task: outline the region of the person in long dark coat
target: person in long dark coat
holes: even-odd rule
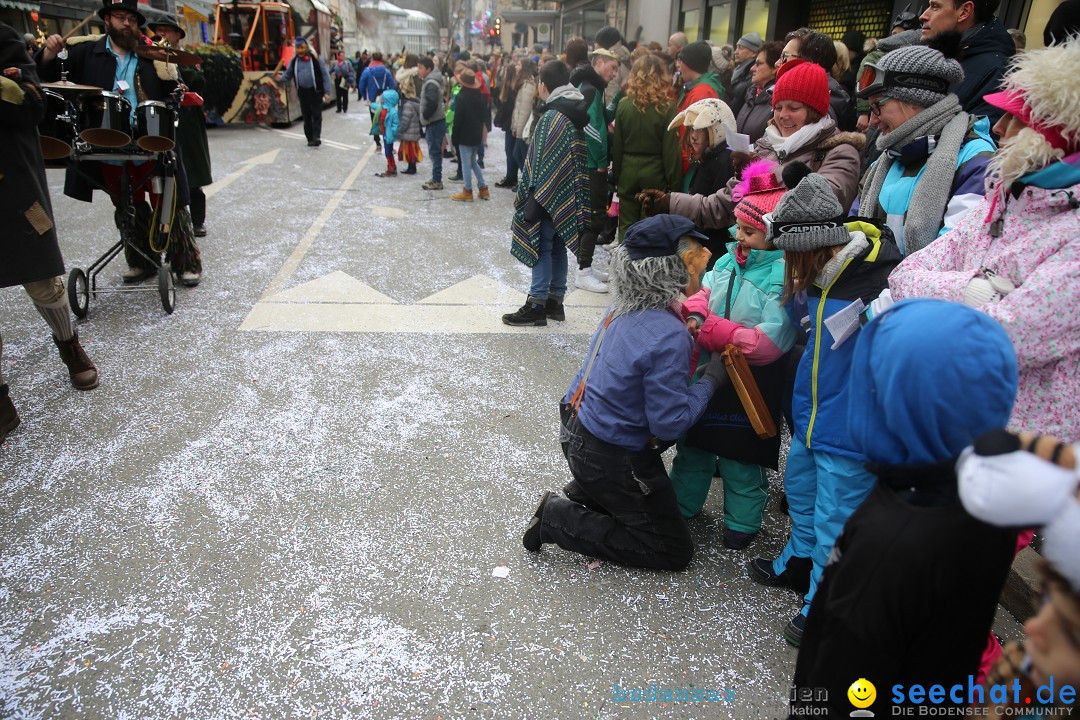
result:
[[[206,198],[202,188],[212,183],[211,161],[202,106],[180,107],[177,140],[186,174],[190,198],[190,213],[195,237],[205,237]],[[153,30],[171,46],[179,48],[181,39],[186,38],[186,31],[170,18],[154,25]],[[189,90],[205,97],[206,81],[200,66],[184,66],[181,70],[181,80]]]
[[[57,238],[37,127],[45,113],[45,103],[35,67],[28,54],[22,37],[10,26],[0,21],[0,138],[0,202],[0,288],[22,284],[51,330],[62,359],[68,367],[72,383],[77,389],[88,390],[98,386],[97,370],[84,351],[73,328],[68,298],[63,281],[64,264]],[[20,422],[2,375],[3,365],[0,361],[0,443]]]

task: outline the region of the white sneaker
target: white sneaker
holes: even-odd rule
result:
[[[594,267],[590,268],[592,276],[598,280],[603,283],[608,283],[609,279],[609,275],[606,271],[602,271]]]
[[[601,245],[602,248],[607,251],[610,252],[618,246],[618,242],[615,240]]]
[[[597,293],[608,293],[608,287],[605,283],[594,277],[590,268],[577,271],[575,282],[575,286],[580,289],[590,292]]]

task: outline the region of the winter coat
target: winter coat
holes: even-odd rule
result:
[[[689,169],[683,179],[684,192],[694,195],[709,196],[721,189],[736,175],[731,158],[731,153],[725,142],[707,149],[699,162],[692,159]],[[725,254],[732,237],[727,226],[722,228],[698,228],[710,238],[705,244],[712,254],[709,267]]]
[[[64,275],[64,265],[58,242],[37,127],[46,111],[42,98],[36,67],[27,54],[23,37],[7,24],[0,22],[0,69],[17,68],[22,74],[18,80],[0,76],[0,88],[3,92],[0,102],[0,184],[0,253],[0,287],[6,287]],[[26,216],[31,210],[36,217],[33,222]],[[37,92],[27,92],[27,87],[34,88]]]
[[[684,84],[678,97],[677,108],[680,112],[700,100],[714,97],[722,100],[725,99],[725,92],[719,75],[712,71],[708,71],[695,80]]]
[[[205,117],[202,107],[181,107],[177,135],[177,144],[180,149],[183,164],[187,175],[189,188],[205,187],[213,183]],[[191,91],[205,96],[206,88],[205,76],[198,66],[183,66],[181,70],[181,78]]]
[[[117,62],[106,46],[106,36],[71,37],[68,41],[68,57],[64,62],[68,82],[93,86],[111,90],[115,87]],[[136,69],[138,83],[148,100],[164,101],[176,86],[179,77],[174,66],[138,57]],[[100,164],[96,162],[80,162],[78,169],[71,167],[66,170],[64,194],[70,197],[91,203],[96,186],[89,178],[100,181]],[[60,61],[55,59],[47,63],[41,63],[42,50],[35,55],[39,63],[39,75],[43,82],[54,82],[60,79]],[[188,186],[186,173],[182,160],[179,164],[177,188],[177,205],[182,206],[189,204]]]
[[[373,104],[371,108],[374,113],[375,120],[370,133],[377,136],[380,130],[378,123],[380,113],[385,112],[385,116],[382,121],[382,134],[383,140],[391,145],[397,141],[400,127],[400,119],[398,109],[398,94],[396,90],[386,90],[382,95],[382,102]]]
[[[588,106],[589,123],[585,130],[586,141],[589,153],[589,169],[607,169],[610,159],[607,125],[603,95],[606,84],[591,65],[579,65],[571,74],[569,82],[581,91]]]
[[[850,208],[856,196],[861,166],[860,153],[865,144],[865,136],[859,133],[841,133],[826,119],[820,122],[820,132],[792,153],[783,152],[779,155],[774,151],[767,135],[758,140],[755,153],[765,159],[774,159],[782,165],[795,161],[804,162],[828,181],[846,213]],[[737,179],[732,178],[724,188],[709,196],[674,193],[670,195],[670,212],[688,217],[700,227],[711,228],[726,228],[734,222],[734,204],[731,199],[731,191]]]
[[[986,118],[969,117],[969,129],[958,154],[957,163],[942,221],[943,225],[938,235],[943,235],[959,223],[967,213],[982,200],[984,192],[984,179],[989,161],[996,149],[989,135],[989,126]],[[916,187],[923,175],[929,156],[925,151],[925,141],[917,140],[902,148],[892,148],[902,155],[890,166],[874,208],[859,206],[859,215],[885,220],[892,230],[898,246],[904,255],[908,254],[904,241],[904,225]],[[862,197],[872,173],[866,172],[863,179]]]
[[[612,101],[616,99],[616,95],[624,86],[628,78],[631,67],[631,54],[628,48],[620,42],[611,47],[610,50],[619,56],[620,63],[619,68],[615,77],[607,86],[604,91],[604,99],[605,105],[611,105]]]
[[[485,100],[479,88],[462,87],[456,98],[453,127],[451,139],[454,144],[473,147],[481,145],[483,141],[483,130],[485,123],[486,107]]]
[[[403,99],[411,99],[419,97],[423,83],[418,74],[418,68],[414,67],[409,69],[402,68],[396,74],[395,78],[398,90]]]
[[[525,81],[518,91],[515,99],[511,122],[511,130],[514,138],[521,138],[526,124],[533,111],[537,93],[536,81]]]
[[[648,106],[645,112],[639,111],[630,97],[621,100],[617,109],[613,139],[613,168],[619,194],[634,194],[646,188],[678,188],[682,177],[681,156],[677,134],[666,130],[675,114],[674,103],[661,113],[654,105]]]
[[[737,115],[737,126],[738,132],[749,136],[751,143],[755,143],[764,135],[766,127],[773,117],[772,100],[772,92],[775,85],[775,80],[769,83],[765,88],[759,91],[756,85],[751,83],[748,87],[744,96],[741,108]]]
[[[418,99],[414,98],[406,98],[401,101],[399,109],[399,139],[403,142],[418,142],[420,139],[421,128],[420,119],[420,103]]]
[[[752,84],[752,71],[756,57],[756,53],[755,56],[735,66],[732,72],[731,81],[731,91],[728,96],[730,99],[728,103],[734,115],[738,116],[747,96],[747,92]]]
[[[1080,198],[1080,169],[1060,161],[1013,184],[1012,191],[998,201],[990,217],[993,189],[987,185],[987,197],[953,230],[909,257],[892,273],[889,282],[894,298],[933,297],[961,303],[967,285],[984,267],[1009,280],[1016,288],[999,301],[985,303],[978,308],[1000,323],[1013,341],[1019,366],[1019,388],[1009,428],[1073,439],[1080,438],[1080,415],[1074,399],[1080,396],[1080,321],[1076,312],[1080,304],[1080,212],[1073,207],[1073,198]],[[987,220],[1002,221],[997,238]]]
[[[846,224],[853,238],[834,259],[840,262],[840,271],[822,286],[820,277],[808,288],[805,298],[795,298],[788,307],[793,323],[809,315],[810,326],[806,349],[800,360],[795,380],[792,407],[794,430],[792,442],[804,443],[807,448],[861,460],[863,456],[853,448],[848,422],[849,374],[857,337],[850,337],[834,350],[832,336],[823,321],[859,299],[867,306],[888,286],[888,276],[900,261],[900,255],[887,230],[883,232],[870,223],[855,221]]]
[[[514,108],[514,103],[516,95],[516,91],[508,90],[506,99],[501,101],[493,119],[493,126],[508,132],[511,130],[511,120]]]
[[[352,64],[347,61],[337,62],[333,63],[330,69],[333,83],[337,88],[352,88],[355,84],[355,75],[353,69]]]
[[[583,131],[588,122],[588,114],[582,93],[568,84],[555,89],[540,109],[540,118],[532,129],[532,139],[518,186],[512,225],[511,254],[529,267],[535,266],[539,257],[541,220],[546,216],[554,224],[557,237],[571,251],[576,251],[580,233],[587,227],[591,216],[587,153]]]
[[[361,98],[373,102],[387,89],[397,89],[396,82],[392,73],[385,65],[377,61],[372,61],[362,73],[358,82],[358,93]]]
[[[743,353],[750,365],[768,365],[778,360],[794,346],[798,333],[781,301],[784,281],[784,252],[779,250],[750,250],[743,266],[737,262],[737,243],[730,242],[726,252],[702,278],[702,290],[685,302],[685,310],[704,319],[697,341],[702,351],[696,364],[699,368],[708,361],[710,353],[721,351],[729,344],[735,344]]]
[[[835,78],[829,75],[830,103],[830,112],[838,128],[843,131],[854,131],[856,123],[855,105],[850,95]]]
[[[444,94],[444,83],[442,74],[433,70],[425,79],[422,87],[420,115],[421,123],[425,126],[446,118],[446,108]]]
[[[331,86],[331,79],[326,65],[318,58],[310,54],[305,61],[296,55],[290,62],[282,75],[282,82],[287,83],[291,81],[298,93],[305,87],[314,88],[320,96],[328,94]],[[310,78],[311,86],[305,84]]]
[[[1011,37],[998,19],[994,19],[973,27],[964,33],[960,53],[960,63],[964,72],[964,79],[950,87],[950,91],[957,95],[964,110],[970,114],[987,116],[992,127],[1004,112],[984,101],[984,96],[998,91],[1009,61],[1015,53],[1015,45]]]

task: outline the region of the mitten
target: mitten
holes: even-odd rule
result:
[[[996,302],[1001,299],[1001,295],[996,291],[991,283],[988,279],[981,277],[975,277],[970,280],[963,293],[963,303],[969,306],[977,309],[989,302]]]
[[[714,391],[718,390],[730,381],[723,357],[720,353],[715,353],[710,360],[703,374],[702,379],[710,381]]]
[[[709,305],[709,300],[711,292],[710,288],[702,288],[701,290],[690,297],[683,303],[686,313],[700,315],[703,319],[708,318],[710,314]]]
[[[743,328],[739,324],[714,314],[706,318],[697,337],[699,343],[707,350],[714,353],[723,351],[727,345],[732,343],[736,331]]]

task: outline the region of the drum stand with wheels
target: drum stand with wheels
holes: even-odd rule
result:
[[[150,161],[156,164],[155,171],[133,188],[126,166],[121,176],[121,189],[116,203],[118,215],[121,219],[120,239],[84,271],[76,267],[70,272],[68,280],[68,294],[73,313],[81,319],[88,315],[91,296],[108,293],[158,292],[164,311],[170,315],[175,308],[176,292],[171,270],[163,251],[152,258],[135,241],[135,209],[133,198],[138,190],[149,183],[160,186],[159,214],[150,231],[168,236],[172,231],[175,215],[176,172],[177,160],[173,151],[152,154],[138,151],[107,152],[96,150],[80,152],[78,146],[70,161],[76,163],[90,161],[112,160],[121,162],[134,161]],[[159,270],[157,287],[140,286],[103,288],[98,286],[98,275],[126,246]],[[81,175],[98,189],[109,192],[107,187],[92,176],[79,171]]]

